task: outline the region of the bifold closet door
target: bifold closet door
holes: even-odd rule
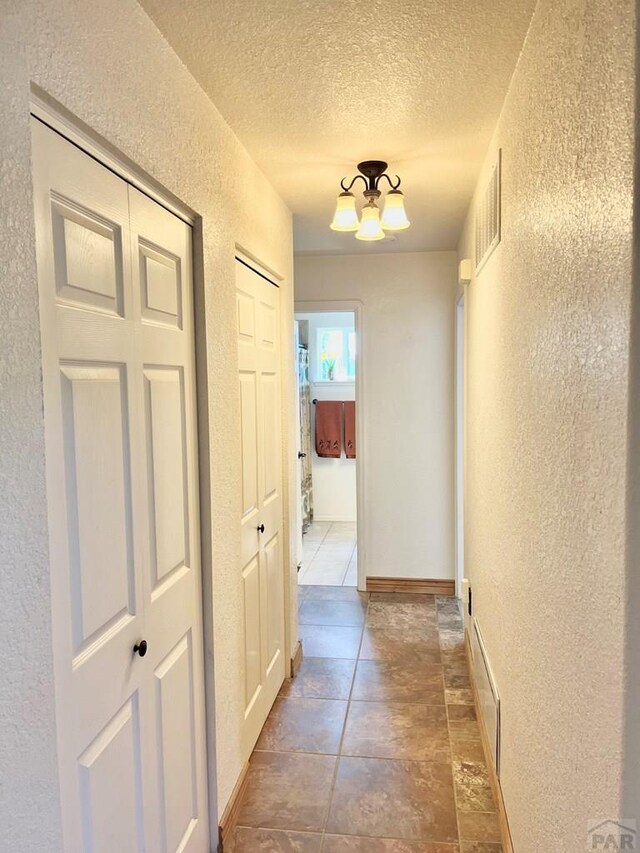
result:
[[[244,609],[245,714],[243,740],[243,749],[247,757],[254,746],[284,679],[285,673],[284,637],[284,572],[282,539],[283,511],[282,493],[283,463],[282,447],[279,289],[241,261],[236,262],[237,322],[242,453],[242,503],[240,515],[241,555],[239,573]]]
[[[151,851],[201,853],[209,852],[201,610],[191,254],[191,228],[36,119],[32,119],[34,185],[45,403],[45,423],[57,725],[65,851],[100,853]]]

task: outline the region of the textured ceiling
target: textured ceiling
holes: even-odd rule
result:
[[[481,163],[497,119],[525,36],[536,0],[269,0],[142,0],[142,4],[294,212],[296,252],[410,251],[452,249],[456,244]],[[374,158],[388,160],[391,171],[401,174],[411,228],[394,239],[363,245],[350,234],[335,234],[328,229],[341,176],[354,174],[357,161]]]

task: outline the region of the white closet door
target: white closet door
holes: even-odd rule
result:
[[[101,853],[150,851],[204,853],[209,850],[204,736],[202,642],[198,523],[190,228],[34,118],[33,123],[34,185],[45,403],[45,422],[57,724],[65,850]],[[144,655],[133,650],[143,639],[148,644]]]
[[[240,518],[241,559],[240,572],[244,604],[245,682],[245,714],[243,745],[246,755],[253,748],[284,679],[285,673],[284,637],[284,580],[282,534],[282,454],[279,295],[279,289],[238,260],[236,266],[238,339],[242,450],[242,504]]]

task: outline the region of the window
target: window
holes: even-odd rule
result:
[[[356,345],[356,335],[353,327],[344,327],[340,328],[318,328],[317,333],[317,381],[353,381],[355,377]]]

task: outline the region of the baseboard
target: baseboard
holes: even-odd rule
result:
[[[426,594],[444,596],[455,596],[455,580],[441,579],[415,578],[371,577],[366,578],[366,591],[371,592],[388,592],[403,593]]]
[[[504,800],[500,783],[496,770],[494,759],[483,717],[480,711],[480,705],[475,678],[468,632],[465,628],[465,649],[474,702],[476,708],[483,750],[489,774],[490,782],[498,811],[498,818],[502,841],[502,853],[513,853],[513,847]]]
[[[228,803],[219,822],[218,853],[223,853],[225,842],[228,841],[235,827],[245,791],[247,786],[248,780],[249,762],[247,762],[243,768],[232,792]]]
[[[303,653],[302,642],[299,640],[296,645],[295,650],[290,662],[290,677],[294,678],[298,671],[301,665],[303,657]]]

